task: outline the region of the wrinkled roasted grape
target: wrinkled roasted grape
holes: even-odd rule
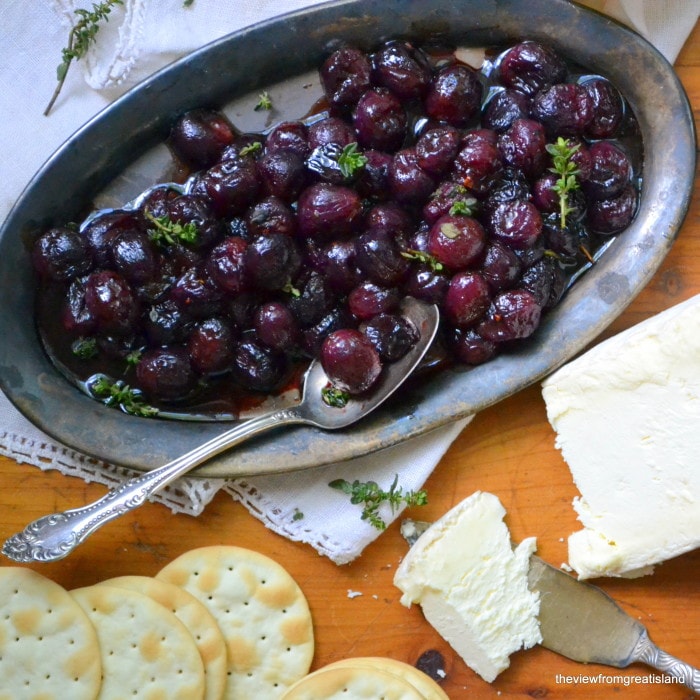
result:
[[[445,125],[430,128],[423,132],[417,140],[415,145],[416,161],[419,167],[431,175],[439,176],[445,173],[452,164],[460,148],[461,134],[457,128]]]
[[[384,287],[368,281],[363,281],[348,294],[347,304],[350,311],[358,320],[367,320],[380,313],[393,311],[398,307],[401,297],[399,290],[394,287]]]
[[[498,292],[514,286],[520,277],[522,266],[519,258],[511,248],[497,241],[492,241],[487,246],[481,268],[481,274],[486,280],[492,292]]]
[[[357,264],[355,242],[351,240],[334,241],[326,246],[319,252],[316,262],[316,266],[326,279],[333,290],[339,294],[345,294],[361,282],[362,274]]]
[[[299,339],[300,331],[298,323],[294,315],[287,305],[276,301],[271,301],[260,305],[255,312],[253,319],[254,328],[260,341],[274,350],[282,352],[288,351],[295,346]]]
[[[307,236],[320,241],[327,241],[348,236],[355,230],[360,221],[362,213],[362,201],[358,193],[348,187],[332,185],[327,183],[318,183],[308,187],[301,193],[297,205],[297,218],[299,230],[302,236]]]
[[[592,121],[594,115],[593,103],[589,94],[584,87],[575,83],[558,83],[540,92],[534,96],[531,106],[531,116],[543,125],[548,134],[564,136],[581,136]]]
[[[395,154],[389,167],[388,180],[390,193],[397,202],[404,204],[422,204],[436,188],[436,179],[420,167],[415,149],[409,148],[399,151]]]
[[[383,229],[370,229],[355,238],[356,263],[359,268],[369,280],[381,285],[392,286],[399,284],[406,278],[410,265],[409,261],[403,256],[395,243],[392,235]]]
[[[198,109],[188,111],[176,120],[171,130],[168,143],[175,156],[186,165],[194,169],[202,169],[210,167],[215,164],[220,157],[225,147],[232,143],[236,135],[236,131],[228,119],[221,112],[205,109]]]
[[[129,230],[142,230],[142,220],[136,212],[115,210],[104,213],[90,220],[81,232],[91,248],[95,267],[108,267],[110,258],[110,241],[122,232]]]
[[[490,215],[487,226],[492,236],[502,243],[516,250],[524,250],[533,247],[541,236],[542,228],[542,218],[540,213],[532,203],[522,200],[511,200],[498,205]]]
[[[87,277],[78,277],[73,280],[69,286],[64,301],[61,312],[61,320],[63,329],[68,332],[71,336],[90,335],[94,332],[97,324],[96,318],[86,304],[85,285]]]
[[[358,330],[352,329],[342,329],[333,332],[327,336],[322,345],[320,358],[323,368],[331,383],[338,388],[352,394],[359,394],[368,390],[376,381],[381,373],[382,365],[378,352],[368,338]]]
[[[279,234],[271,234],[266,236],[260,236],[249,244],[245,252],[245,267],[247,278],[253,286],[263,290],[281,290],[291,283],[301,268],[301,257],[294,241],[290,236]]]
[[[275,390],[283,380],[286,370],[286,363],[282,354],[276,352],[251,338],[245,337],[235,347],[232,365],[232,373],[236,381],[248,390],[258,392],[269,392]]]
[[[251,159],[239,158],[221,162],[198,174],[192,186],[192,193],[203,195],[209,199],[216,214],[223,217],[230,217],[242,214],[254,200],[261,188],[260,177],[255,163]]]
[[[347,309],[343,306],[337,306],[332,309],[315,324],[302,330],[300,345],[302,350],[310,357],[318,358],[322,344],[326,337],[331,333],[337,330],[354,327],[356,323]]]
[[[206,262],[207,272],[218,288],[229,294],[235,294],[245,290],[248,286],[248,282],[245,267],[245,255],[248,245],[244,239],[236,236],[230,236],[213,248]]]
[[[513,124],[500,135],[498,141],[498,150],[505,165],[520,170],[529,178],[536,178],[543,172],[548,159],[546,148],[547,142],[544,129],[541,123],[530,119],[516,119]]]
[[[191,317],[199,319],[215,315],[221,310],[222,290],[213,280],[204,266],[195,266],[187,271],[176,280],[170,291],[170,298],[184,311]]]
[[[586,195],[592,200],[613,198],[620,195],[629,182],[632,170],[629,158],[620,148],[608,141],[599,141],[592,144],[589,149],[591,168],[587,178],[583,181],[582,186]]]
[[[131,287],[125,279],[116,272],[108,270],[102,270],[91,273],[87,278],[85,284],[85,306],[95,320],[97,329],[102,332],[109,333],[124,334],[131,331],[139,313],[138,302]]]
[[[188,339],[187,347],[192,367],[198,372],[205,375],[220,373],[229,369],[233,358],[234,334],[229,323],[220,318],[210,318],[202,321],[195,326]]]
[[[424,94],[431,79],[431,71],[429,59],[422,51],[405,42],[392,41],[373,54],[373,66],[372,77],[375,83],[390,90],[403,99],[419,98]]]
[[[259,175],[261,192],[265,195],[274,196],[288,203],[292,202],[297,198],[307,182],[307,173],[303,158],[290,150],[280,150],[267,153],[260,158],[257,164],[257,171]]]
[[[54,281],[65,281],[89,271],[92,266],[92,252],[87,240],[81,234],[74,230],[66,227],[55,227],[42,234],[34,244],[32,252],[32,261],[34,269],[40,277]]]
[[[278,197],[270,196],[259,200],[248,209],[245,216],[246,229],[250,238],[274,234],[282,234],[293,236],[296,231],[296,218],[290,207]]]
[[[352,126],[344,120],[338,117],[329,116],[314,122],[308,127],[308,141],[310,150],[333,143],[341,148],[355,142],[357,138]]]
[[[635,188],[629,183],[615,198],[601,199],[591,202],[587,210],[587,221],[593,231],[607,235],[619,232],[630,224],[636,211],[637,203],[637,194]]]
[[[385,88],[371,88],[364,93],[357,103],[353,112],[353,125],[357,134],[359,144],[364,148],[392,152],[401,147],[406,136],[408,120],[405,108],[398,97]]]
[[[483,87],[474,70],[462,64],[453,64],[440,69],[432,79],[424,100],[424,106],[427,116],[437,121],[443,122],[456,127],[466,127],[479,114],[483,91]]]
[[[447,317],[456,327],[465,328],[473,325],[488,311],[491,300],[488,284],[483,276],[477,272],[460,272],[452,277],[444,301],[444,311]]]
[[[453,167],[455,178],[464,186],[476,195],[481,196],[487,193],[503,169],[503,164],[496,143],[496,133],[485,130],[476,130],[466,134],[462,140],[460,151],[455,158]]]
[[[189,356],[186,349],[180,346],[173,346],[150,349],[144,352],[136,366],[136,375],[139,386],[150,400],[174,401],[184,399],[194,390],[197,384],[197,376],[190,363]]]
[[[392,155],[378,150],[370,149],[364,151],[363,155],[367,159],[365,164],[355,176],[355,186],[358,192],[361,196],[375,199],[386,199],[390,196],[389,187],[389,171],[392,161]]]
[[[581,84],[590,97],[593,107],[593,116],[586,128],[585,135],[595,139],[605,139],[615,137],[624,117],[624,105],[622,97],[617,89],[611,82],[603,78],[597,77],[582,82]]]
[[[368,338],[375,348],[383,361],[393,362],[406,355],[419,339],[420,335],[416,328],[402,315],[384,313],[379,314],[360,326],[360,330]]]
[[[534,295],[529,291],[522,289],[514,289],[500,293],[493,301],[486,317],[476,328],[477,332],[485,339],[495,342],[504,342],[529,337],[539,325],[541,316],[541,309]]]
[[[211,206],[206,198],[200,195],[190,194],[184,194],[167,201],[167,216],[173,223],[192,224],[196,227],[196,237],[191,246],[196,249],[208,248],[222,236],[222,222],[215,217]]]
[[[547,86],[562,82],[567,74],[567,68],[564,62],[552,49],[534,41],[524,41],[509,49],[501,59],[498,69],[498,77],[504,86],[517,90],[527,95],[533,95]]]
[[[194,326],[194,320],[172,299],[167,299],[150,307],[146,315],[144,323],[144,332],[149,343],[153,346],[169,345],[184,342]]]
[[[461,270],[471,267],[480,261],[486,246],[486,234],[481,224],[474,218],[470,216],[448,214],[437,220],[430,229],[428,244],[428,250],[430,254],[447,268],[453,270]]]
[[[336,296],[325,277],[314,270],[304,274],[302,278],[295,281],[295,290],[288,302],[290,308],[302,326],[309,326],[318,322],[334,305]]]
[[[325,94],[331,104],[339,106],[353,106],[370,86],[371,72],[371,64],[368,56],[358,49],[351,47],[344,47],[335,51],[326,58],[318,71]]]
[[[511,89],[504,89],[495,93],[485,106],[482,115],[482,125],[497,132],[502,132],[508,129],[516,119],[529,119],[530,111],[530,98],[522,92]]]
[[[302,121],[284,121],[274,126],[267,136],[265,143],[265,148],[266,152],[271,153],[278,151],[290,151],[302,158],[306,158],[312,147],[309,142],[309,128]]]
[[[465,364],[474,366],[482,364],[493,358],[497,353],[498,348],[497,344],[482,337],[475,329],[471,328],[463,329],[455,328],[450,338],[450,349],[458,361]]]

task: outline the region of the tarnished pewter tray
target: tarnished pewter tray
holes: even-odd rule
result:
[[[477,368],[449,371],[427,378],[357,425],[336,434],[302,427],[271,435],[223,455],[198,470],[199,475],[223,477],[274,473],[316,466],[362,455],[422,434],[487,407],[537,381],[582,350],[618,316],[652,277],[676,238],[689,204],[695,169],[695,137],[691,112],[683,89],[669,63],[645,40],[612,20],[564,0],[381,0],[339,0],[275,18],[224,38],[167,67],[123,96],[82,128],[50,158],[27,187],[1,230],[0,384],[12,402],[29,420],[63,443],[95,457],[139,469],[157,467],[219,433],[226,426],[215,422],[186,422],[131,417],[88,398],[59,374],[41,349],[33,319],[34,287],[25,240],[38,227],[82,218],[93,206],[126,201],[164,177],[166,157],[162,143],[176,114],[197,106],[222,107],[241,128],[262,128],[266,124],[244,124],[261,90],[269,90],[288,118],[302,118],[314,98],[315,70],[335,41],[346,40],[369,50],[384,38],[401,37],[419,42],[434,36],[461,47],[511,43],[524,38],[547,41],[568,58],[613,80],[629,100],[641,127],[645,153],[641,205],[635,222],[576,284],[536,333],[517,353],[505,355]],[[268,116],[278,122],[281,113]]]

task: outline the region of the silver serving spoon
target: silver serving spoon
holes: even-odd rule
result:
[[[31,523],[22,531],[10,537],[4,544],[2,550],[7,557],[21,563],[54,561],[64,558],[102,525],[138,507],[150,497],[175,480],[209,459],[247,439],[271,429],[294,424],[303,424],[330,430],[343,428],[363,418],[387,399],[415,369],[429,348],[437,330],[439,315],[437,307],[427,305],[409,297],[404,300],[401,311],[420,333],[420,338],[410,351],[402,358],[385,366],[378,381],[369,394],[349,399],[343,407],[331,407],[323,400],[322,391],[329,383],[319,361],[312,362],[305,375],[301,402],[293,406],[282,408],[241,423],[169,463],[134,478],[111,490],[103,497],[87,506],[41,517]]]

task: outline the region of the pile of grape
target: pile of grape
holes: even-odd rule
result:
[[[289,367],[300,359],[319,356],[335,388],[353,395],[370,389],[385,363],[401,357],[416,340],[416,331],[396,310],[406,294],[439,305],[442,319],[439,346],[450,362],[481,364],[536,331],[543,313],[558,303],[573,272],[590,262],[601,241],[623,230],[635,216],[638,176],[626,143],[635,130],[634,118],[619,91],[604,77],[577,73],[549,47],[529,40],[494,53],[479,72],[452,56],[435,56],[405,41],[388,41],[371,54],[347,45],[332,52],[318,69],[327,107],[310,118],[278,123],[265,133],[241,133],[220,110],[200,109],[183,114],[173,126],[168,144],[176,159],[192,173],[182,188],[164,184],[147,191],[134,206],[98,213],[78,228],[58,225],[42,233],[33,247],[33,265],[42,283],[41,299],[52,299],[52,313],[41,313],[39,322],[59,327],[44,334],[68,345],[91,376],[114,375],[115,361],[127,364],[120,377],[151,402],[188,404],[206,387],[235,385],[243,392],[273,393],[289,380]]]

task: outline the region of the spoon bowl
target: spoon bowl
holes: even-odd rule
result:
[[[9,538],[1,549],[8,558],[21,563],[54,561],[64,558],[102,525],[138,507],[150,497],[179,477],[189,472],[212,457],[248,439],[268,430],[286,425],[299,424],[330,430],[340,429],[357,422],[384,402],[407,378],[423,359],[435,336],[439,321],[438,308],[407,297],[402,303],[401,312],[419,333],[419,339],[406,355],[395,362],[385,365],[377,382],[366,394],[351,396],[343,406],[332,406],[325,402],[322,391],[330,382],[319,361],[314,359],[305,375],[301,401],[293,406],[276,410],[239,424],[161,467],[134,478],[111,490],[99,500],[84,507],[44,516],[27,525],[25,529]]]

